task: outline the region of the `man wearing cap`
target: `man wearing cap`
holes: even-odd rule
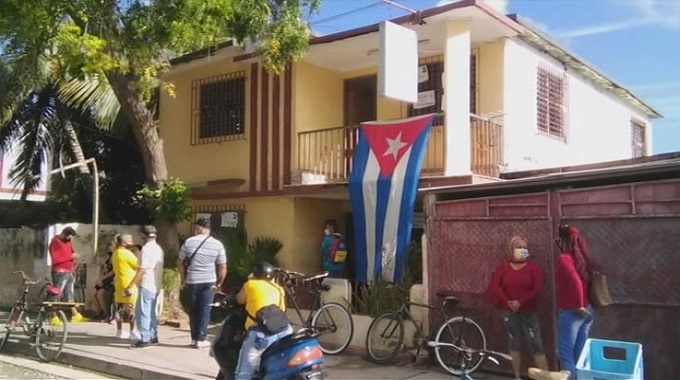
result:
[[[211,221],[209,216],[201,216],[195,223],[195,235],[187,239],[181,247],[178,257],[177,265],[181,278],[182,283],[189,295],[190,302],[189,307],[189,314],[191,334],[191,347],[196,348],[210,347],[210,343],[206,339],[207,332],[214,292],[220,289],[227,273],[226,254],[223,244],[218,240],[210,236]]]
[[[76,231],[71,227],[65,227],[60,234],[54,237],[51,241],[48,248],[51,261],[51,271],[52,283],[61,289],[62,293],[61,299],[70,302],[74,302],[74,286],[75,278],[73,273],[75,266],[75,259],[79,257],[78,253],[74,251],[72,244],[72,237],[76,235]],[[85,320],[74,306],[71,310],[71,322],[80,322]],[[51,322],[56,325],[62,323],[55,315]]]
[[[141,235],[145,242],[141,250],[141,259],[135,276],[126,291],[130,293],[135,286],[139,286],[139,290],[136,305],[136,322],[140,335],[140,339],[131,345],[131,348],[146,348],[154,344],[158,344],[158,333],[157,329],[158,321],[156,311],[159,292],[162,287],[164,252],[160,246],[156,241],[157,231],[154,225],[142,226]]]

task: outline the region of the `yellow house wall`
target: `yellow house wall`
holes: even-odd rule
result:
[[[329,219],[336,219],[339,231],[344,234],[344,229],[346,216],[350,209],[349,201],[286,197],[269,197],[232,200],[192,202],[192,206],[211,206],[236,205],[245,207],[245,228],[250,240],[259,237],[273,237],[281,241],[283,247],[277,258],[282,267],[307,273],[318,273],[321,269],[321,259],[318,253],[321,241],[324,222]],[[186,223],[180,226],[180,232],[188,237],[193,233],[191,223]]]
[[[295,207],[293,237],[293,248],[295,252],[294,259],[291,266],[305,273],[318,273],[321,269],[321,259],[319,252],[325,220],[332,219],[336,220],[338,227],[338,232],[345,234],[344,228],[346,221],[346,216],[350,209],[349,201],[303,198],[298,198],[294,199]]]
[[[250,108],[248,100],[250,96],[249,78],[251,77],[250,65],[232,63],[231,58],[216,60],[215,63],[202,65],[194,69],[169,73],[165,79],[175,85],[176,97],[171,97],[166,92],[161,93],[160,124],[160,134],[164,141],[164,149],[168,170],[171,176],[179,178],[187,183],[193,183],[225,178],[240,178],[248,181],[249,167],[243,159],[234,159],[234,157],[241,157],[245,158],[249,156],[249,143],[247,139],[191,146],[192,100],[192,81],[219,75],[245,71],[246,79],[245,97],[246,101],[245,120],[245,127],[246,139],[251,127],[249,118]]]
[[[478,82],[477,98],[478,102],[477,113],[481,115],[493,113],[503,112],[503,88],[504,72],[503,68],[504,64],[504,40],[498,40],[493,42],[477,46],[475,50],[477,57],[477,84]]]

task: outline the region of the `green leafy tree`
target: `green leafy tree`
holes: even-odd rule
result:
[[[80,105],[93,107],[102,120],[112,123],[116,118],[113,114],[120,111],[129,124],[141,151],[147,183],[152,189],[162,189],[168,179],[166,161],[155,115],[154,89],[162,88],[172,93],[172,84],[163,82],[161,75],[169,68],[171,58],[195,50],[216,45],[228,39],[241,43],[255,41],[264,64],[270,71],[279,72],[290,60],[300,60],[308,46],[310,31],[305,19],[319,8],[321,0],[22,0],[0,0],[0,46],[5,60],[20,55],[37,61],[44,56],[64,78],[83,79],[74,87],[72,100]],[[177,237],[176,225],[168,222],[159,225],[162,234]],[[37,65],[26,64],[25,69],[30,70]],[[175,244],[165,249],[176,250]]]

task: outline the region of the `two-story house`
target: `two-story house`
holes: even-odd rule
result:
[[[650,153],[651,120],[660,115],[636,96],[516,17],[503,15],[478,0],[465,0],[391,20],[417,31],[420,66],[418,91],[424,95],[419,103],[409,104],[377,96],[379,29],[378,24],[313,38],[307,56],[276,76],[265,71],[257,55],[230,43],[177,58],[165,79],[176,85],[176,97],[162,95],[159,121],[170,175],[182,179],[191,186],[195,213],[213,213],[215,223],[226,228],[245,227],[250,236],[273,236],[283,241],[282,264],[310,272],[319,268],[318,248],[324,219],[337,219],[340,225],[351,219],[346,180],[352,168],[352,158],[359,124],[364,121],[396,119],[431,113],[437,113],[423,164],[420,188],[497,180],[501,172],[629,158]]]

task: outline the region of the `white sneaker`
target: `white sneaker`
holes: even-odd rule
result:
[[[141,334],[137,331],[135,330],[131,332],[129,336],[129,339],[136,341],[142,340],[141,339]]]
[[[116,338],[121,339],[129,339],[130,337],[130,335],[128,331],[118,330],[116,336]]]
[[[198,341],[195,347],[198,349],[206,348],[211,346],[210,342],[206,341]]]

